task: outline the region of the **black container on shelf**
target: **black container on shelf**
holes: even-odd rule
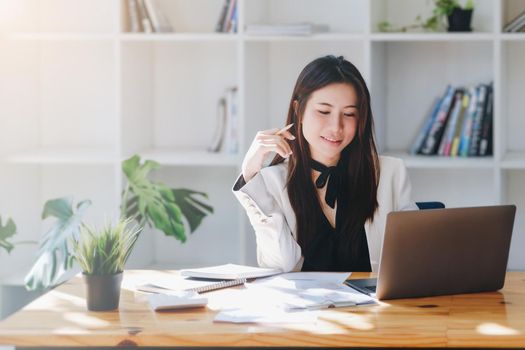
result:
[[[451,13],[451,14],[447,16],[448,22],[448,32],[471,32],[472,30],[471,24],[473,9],[463,9],[459,7],[455,7]]]

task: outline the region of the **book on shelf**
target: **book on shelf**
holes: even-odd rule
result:
[[[487,88],[484,84],[479,86],[478,98],[475,115],[473,120],[470,143],[469,145],[468,156],[478,156],[479,145],[481,133],[481,127],[486,101],[487,92]]]
[[[211,152],[223,152],[229,154],[235,154],[238,152],[239,142],[239,135],[238,100],[238,90],[236,87],[232,87],[225,90],[224,96],[220,96],[217,107],[217,117],[213,134],[213,136],[207,149]]]
[[[127,12],[129,27],[129,31],[133,33],[137,33],[142,31],[142,29],[139,12],[137,0],[127,0]]]
[[[211,141],[207,149],[210,152],[219,152],[221,148],[224,138],[225,131],[227,120],[227,112],[226,99],[223,97],[221,97],[218,102],[217,107],[215,127],[213,136]]]
[[[492,155],[493,101],[492,85],[480,84],[476,87],[465,88],[454,88],[448,86],[444,95],[434,106],[430,115],[426,117],[426,121],[419,131],[410,149],[411,154],[450,156],[450,157],[483,156]]]
[[[456,89],[454,96],[453,105],[450,114],[449,119],[445,126],[445,127],[438,150],[437,154],[440,155],[446,156],[450,155],[450,151],[455,130],[457,122],[462,112],[462,102],[464,93],[462,89]]]
[[[492,138],[493,116],[493,88],[489,84],[487,94],[487,99],[484,116],[482,120],[481,131],[481,136],[478,155],[483,156],[492,155]]]
[[[283,272],[278,269],[256,267],[244,265],[231,264],[232,263],[207,267],[188,269],[184,269],[180,271],[180,275],[186,277],[210,279],[225,280],[235,280],[256,278],[265,277],[281,274]]]
[[[311,23],[301,23],[279,24],[266,24],[262,23],[260,24],[250,24],[246,25],[246,34],[251,35],[289,35],[304,36],[327,32],[329,31],[329,25],[318,25]]]
[[[525,11],[523,11],[506,24],[503,29],[504,32],[521,32],[525,31]]]
[[[148,16],[150,19],[152,26],[154,32],[162,33],[163,32],[173,32],[173,29],[171,25],[164,14],[161,10],[158,3],[154,0],[143,0],[147,11]]]
[[[215,29],[216,32],[233,33],[237,32],[237,16],[238,18],[237,11],[238,7],[237,4],[237,0],[224,0],[224,1]]]
[[[473,120],[476,110],[478,93],[476,87],[471,87],[468,92],[470,97],[469,105],[464,119],[463,124],[460,135],[460,140],[458,152],[458,156],[468,156],[468,152]]]
[[[150,19],[147,12],[144,0],[137,0],[138,8],[138,12],[141,25],[144,33],[152,33],[153,31],[153,27]]]
[[[232,0],[224,0],[224,2],[215,28],[215,32],[223,32],[223,24],[227,15],[229,5],[231,1]]]
[[[435,119],[434,120],[423,145],[420,152],[421,154],[430,155],[436,154],[437,151],[440,144],[441,137],[444,131],[451,107],[455,89],[451,86],[448,86],[446,90],[445,94],[441,102],[439,110]]]
[[[159,5],[155,0],[127,0],[127,11],[129,27],[129,32],[141,32],[148,33],[159,32],[157,33],[166,32],[173,32],[173,28]]]
[[[447,155],[453,156],[454,157],[459,155],[459,148],[460,144],[462,127],[464,123],[464,119],[465,119],[468,112],[468,108],[470,103],[470,96],[467,90],[463,96],[462,101],[460,101],[461,105],[461,111],[459,116],[456,122],[455,128],[450,145],[450,149]]]
[[[430,113],[428,114],[427,119],[424,125],[420,129],[420,131],[417,136],[413,143],[411,148],[410,153],[414,155],[420,153],[422,146],[438,113],[441,102],[441,98],[437,98]]]

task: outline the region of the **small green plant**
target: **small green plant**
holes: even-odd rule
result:
[[[99,232],[96,228],[83,224],[80,228],[79,240],[73,240],[72,246],[73,248],[73,257],[78,263],[84,274],[91,275],[112,275],[123,272],[125,264],[143,228],[137,225],[130,227],[132,219],[121,219],[114,225],[107,223]]]
[[[6,223],[5,226],[2,224],[2,220],[0,216],[0,248],[1,248],[5,249],[9,254],[14,247],[14,243],[10,242],[9,240],[15,235],[17,230],[16,226],[14,222],[11,218],[8,218]]]
[[[423,20],[420,14],[415,19],[416,23],[396,28],[389,21],[383,21],[377,24],[380,32],[405,32],[411,29],[415,29],[419,28],[431,31],[439,31],[445,28],[445,18],[452,13],[455,8],[462,8],[466,10],[472,9],[474,8],[474,4],[473,0],[467,0],[463,7],[458,0],[434,0],[434,7],[432,11],[432,16],[431,16]]]

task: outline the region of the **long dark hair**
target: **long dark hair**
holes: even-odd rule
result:
[[[319,218],[316,214],[320,208],[317,200],[317,193],[311,177],[310,156],[309,146],[302,132],[302,120],[307,102],[314,91],[334,83],[347,83],[355,88],[358,99],[358,122],[356,134],[351,143],[342,151],[338,166],[342,168],[343,178],[339,199],[345,196],[347,204],[340,229],[343,238],[339,247],[340,255],[356,257],[355,244],[363,225],[368,219],[372,220],[378,205],[377,198],[377,189],[379,178],[379,161],[373,133],[373,119],[370,102],[370,94],[363,77],[355,66],[341,56],[337,57],[330,55],[313,60],[303,69],[297,80],[290,103],[286,124],[294,123],[291,132],[297,139],[289,144],[294,154],[289,158],[288,167],[287,190],[297,221],[298,242],[304,254],[307,250],[309,242],[313,239]],[[272,166],[285,160],[278,155],[272,161]]]

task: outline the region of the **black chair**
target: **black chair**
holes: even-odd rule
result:
[[[416,204],[420,210],[431,209],[440,209],[445,208],[445,206],[442,202],[434,201],[431,201],[427,202],[416,202]]]

